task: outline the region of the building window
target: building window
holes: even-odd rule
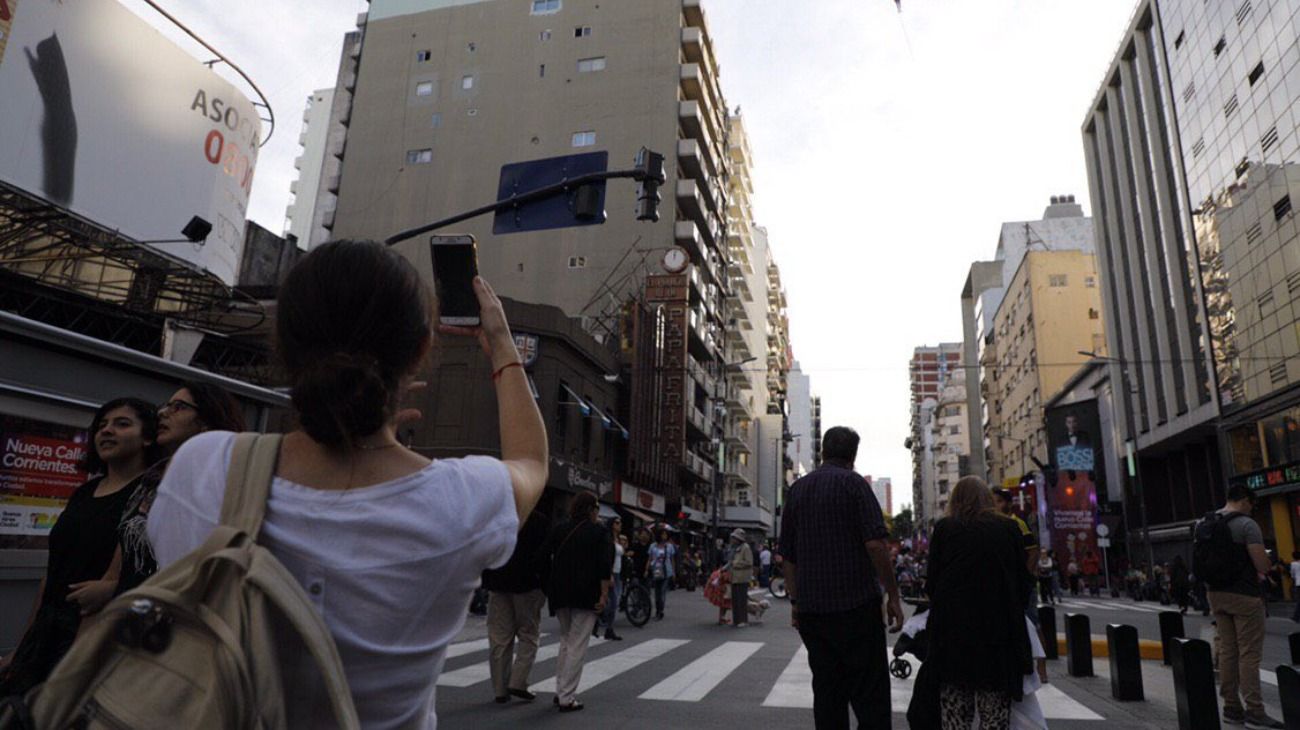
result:
[[[1095,288],[1097,282],[1095,276],[1086,276],[1084,279],[1084,284],[1086,288]]]
[[[1262,76],[1264,72],[1264,66],[1261,60],[1248,74],[1248,79],[1249,85],[1253,87]]]
[[[1221,36],[1213,48],[1214,58],[1219,57],[1226,48],[1226,37]]]
[[[428,62],[431,58],[431,50],[422,50],[417,52],[416,57],[416,62],[421,63]]]
[[[583,73],[597,72],[605,70],[606,66],[606,57],[595,57],[593,58],[583,59],[579,60],[577,66],[578,72]]]
[[[583,147],[596,145],[596,131],[581,131],[573,133],[571,144],[572,147]]]
[[[960,426],[951,426],[949,430],[949,435],[956,435],[960,434]]]
[[[466,75],[462,77],[461,84],[461,88],[464,90],[469,90],[474,88],[474,79],[473,75]]]
[[[552,14],[560,11],[562,6],[562,0],[533,0],[531,7],[531,14],[537,15],[540,14]]]
[[[539,77],[545,77],[545,74],[546,68],[545,64],[540,64],[539,67]]]
[[[587,26],[583,26],[581,27],[576,27],[574,31],[574,38],[590,37],[592,34],[592,28]]]
[[[467,111],[467,116],[474,117],[478,115],[478,109],[474,108],[472,108]]]
[[[416,84],[415,92],[417,97],[426,97],[434,95],[434,81],[423,81]]]
[[[442,115],[439,113],[433,113],[430,119],[431,123],[430,126],[434,128],[440,127],[442,119]]]
[[[1098,310],[1094,308],[1090,308],[1088,314],[1090,320],[1098,320],[1100,315]]]
[[[568,268],[572,269],[585,268],[586,264],[585,256],[574,256],[568,258]]]
[[[1291,212],[1292,208],[1291,200],[1289,194],[1276,201],[1273,207],[1274,215],[1276,221],[1280,221]]]
[[[1185,40],[1185,31],[1180,31],[1180,32],[1175,40],[1174,45],[1175,49],[1179,49]]]
[[[539,41],[545,42],[551,40],[552,36],[552,31],[548,29],[539,32]]]
[[[477,45],[473,42],[469,42],[467,45],[467,51],[472,53],[476,51]]]
[[[432,162],[432,152],[431,148],[424,148],[422,149],[416,149],[408,150],[406,157],[407,164],[427,164]]]
[[[1067,275],[1059,274],[1057,275],[1049,275],[1049,286],[1055,288],[1066,287],[1068,283]]]

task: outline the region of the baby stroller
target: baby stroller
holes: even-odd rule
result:
[[[904,657],[911,653],[920,663],[926,661],[929,649],[928,633],[925,626],[929,608],[928,601],[920,599],[905,599],[906,603],[915,607],[916,611],[911,619],[905,623],[901,633],[893,649],[893,658],[889,667],[890,674],[900,679],[907,679],[912,673],[912,664]]]

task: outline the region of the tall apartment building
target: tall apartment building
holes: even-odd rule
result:
[[[454,229],[477,236],[480,270],[501,294],[523,302],[556,305],[609,347],[621,346],[632,381],[625,413],[631,432],[624,478],[666,497],[666,513],[687,512],[693,522],[708,524],[716,480],[728,491],[718,501],[755,504],[744,524],[760,527],[761,500],[743,490],[757,488],[758,472],[747,463],[756,447],[750,424],[761,411],[746,399],[767,383],[748,381],[726,365],[744,359],[728,325],[765,322],[767,312],[742,308],[743,295],[732,291],[735,267],[753,267],[752,219],[748,211],[748,141],[738,138],[719,84],[718,67],[700,0],[644,3],[603,3],[598,0],[371,0],[351,113],[332,235],[375,239],[498,199],[500,168],[511,163],[591,152],[607,152],[610,168],[629,167],[641,146],[665,154],[667,179],[659,222],[636,222],[634,182],[608,182],[605,224],[493,236],[491,218],[472,219]],[[685,269],[671,271],[665,253],[676,246],[686,253]],[[766,279],[748,295],[766,301]],[[752,355],[766,356],[765,341]]]
[[[1107,352],[1095,255],[1080,251],[1028,251],[1007,289],[993,320],[991,347],[986,347],[981,368],[984,378],[981,384],[988,413],[985,423],[985,457],[993,483],[1018,483],[1023,475],[1037,469],[1037,461],[1048,463],[1048,446],[1043,407],[1090,357],[1080,353],[1092,352],[1104,357]]]
[[[972,262],[962,293],[963,341],[963,360],[967,376],[967,415],[971,452],[970,473],[988,478],[989,472],[984,453],[985,425],[989,415],[980,384],[985,378],[979,367],[992,340],[993,318],[1012,279],[1018,271],[1026,251],[1094,251],[1093,222],[1071,195],[1052,196],[1040,220],[1004,222],[1001,226],[993,260]]]
[[[886,515],[893,515],[892,490],[892,479],[888,477],[868,477],[871,484],[873,493],[882,511]]]
[[[915,348],[909,366],[911,396],[910,407],[911,415],[910,434],[903,445],[912,452],[912,503],[917,515],[917,524],[924,524],[926,519],[935,516],[924,512],[924,495],[934,491],[935,485],[932,418],[945,380],[949,372],[961,365],[962,343],[942,343],[937,346],[923,346]]]
[[[293,199],[287,208],[285,232],[296,237],[298,247],[307,250],[331,240],[336,217],[343,159],[345,154],[367,14],[362,12],[357,18],[357,30],[344,35],[335,87],[315,91],[309,95],[298,142],[302,150],[294,162],[299,176],[289,185]]]
[[[950,368],[944,378],[934,407],[929,410],[932,450],[930,456],[933,462],[933,479],[923,483],[923,510],[928,519],[937,519],[944,514],[951,491],[961,477],[968,475],[971,447],[966,398],[966,370],[963,366]]]
[[[1293,306],[1300,291],[1300,232],[1292,210],[1300,185],[1294,161],[1300,151],[1300,123],[1292,113],[1300,99],[1300,31],[1294,22],[1300,6],[1296,1],[1207,3],[1190,0],[1143,0],[1137,8],[1081,127],[1094,208],[1109,340],[1120,363],[1112,364],[1111,382],[1128,381],[1118,404],[1121,426],[1132,416],[1136,434],[1124,427],[1124,441],[1136,441],[1141,469],[1141,491],[1157,556],[1182,547],[1187,523],[1219,503],[1229,480],[1248,484],[1264,498],[1257,514],[1269,546],[1290,555],[1300,523],[1300,482],[1288,466],[1300,461],[1300,442],[1294,436],[1300,423],[1300,312]],[[1129,512],[1137,515],[1135,490],[1126,483]]]
[[[787,399],[789,413],[787,420],[790,439],[787,450],[793,465],[793,475],[796,479],[812,471],[815,467],[815,443],[813,438],[814,400],[812,393],[810,376],[803,372],[797,360],[792,365],[787,377],[788,388]]]

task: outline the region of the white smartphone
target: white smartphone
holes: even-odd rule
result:
[[[453,326],[478,326],[480,322],[480,312],[478,300],[473,287],[473,280],[478,274],[475,237],[467,235],[432,236],[430,242],[433,263],[436,294],[438,298],[440,323]]]

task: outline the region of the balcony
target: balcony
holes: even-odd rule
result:
[[[696,454],[690,451],[683,452],[682,462],[682,466],[689,472],[702,481],[709,482],[713,481],[714,471],[713,466],[709,464],[703,459]]]
[[[705,24],[704,12],[701,6],[701,0],[682,0],[682,4],[683,14],[685,21],[689,27],[700,28],[704,28]]]
[[[709,77],[705,70],[698,63],[688,63],[680,66],[679,75],[679,82],[685,98],[703,103],[705,107],[705,115],[714,139],[724,139],[727,131],[724,103],[715,83],[715,79]]]
[[[296,180],[291,181],[289,189],[292,195],[297,195],[299,186],[299,180],[295,179]]]
[[[341,174],[336,173],[330,176],[327,180],[327,189],[330,193],[337,194],[339,191],[341,183]]]
[[[703,387],[706,393],[712,394],[716,392],[716,379],[707,372],[707,371],[694,357],[687,356],[687,371],[701,387]]]
[[[678,208],[687,216],[697,221],[705,221],[708,217],[708,206],[697,183],[691,180],[677,180],[676,193]]]
[[[687,251],[693,260],[701,260],[705,258],[705,251],[704,244],[699,234],[699,228],[694,221],[677,221],[675,225],[675,240],[677,245]]]
[[[760,525],[769,530],[773,523],[772,513],[757,506],[747,506],[739,505],[727,505],[724,510],[722,518],[729,523],[736,523]]]

